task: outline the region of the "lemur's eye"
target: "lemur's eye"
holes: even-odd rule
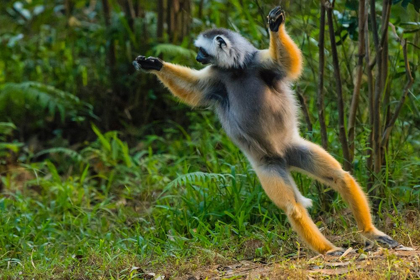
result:
[[[199,50],[204,56],[208,56],[208,54],[205,50],[204,48],[200,47]]]
[[[221,36],[217,36],[216,39],[218,41],[220,49],[221,48],[222,48],[223,45],[227,46],[226,42],[224,40]]]

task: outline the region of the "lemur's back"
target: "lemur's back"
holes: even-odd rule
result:
[[[216,100],[216,111],[224,128],[229,136],[248,153],[259,158],[266,156],[277,156],[281,155],[284,147],[283,143],[288,143],[292,137],[297,136],[297,126],[296,107],[293,94],[289,87],[288,83],[283,81],[284,76],[277,68],[269,69],[256,66],[251,64],[243,69],[238,69],[232,70],[213,67],[212,71],[215,71],[222,84],[218,86],[216,91],[212,94]]]

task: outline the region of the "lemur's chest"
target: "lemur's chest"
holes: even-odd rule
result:
[[[278,72],[267,70],[252,69],[234,72],[226,72],[221,75],[218,83],[213,88],[212,93],[216,112],[226,132],[236,143],[249,152],[254,152],[258,151],[266,153],[276,153],[272,141],[274,138],[278,139],[280,135],[287,133],[285,128],[288,117],[294,115],[286,108],[291,108],[290,104],[289,91],[283,90],[281,80]]]
[[[221,106],[227,110],[232,111],[237,111],[242,112],[248,115],[251,114],[256,115],[261,109],[270,104],[265,104],[272,101],[273,97],[279,90],[278,86],[281,79],[281,74],[273,70],[249,68],[251,69],[233,70],[222,70],[218,71],[218,82],[213,86],[209,95],[210,99],[215,100],[217,105],[215,106]],[[281,98],[279,93],[278,98]]]

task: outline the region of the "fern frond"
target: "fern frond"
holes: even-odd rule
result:
[[[208,182],[213,180],[218,181],[225,181],[229,178],[231,179],[233,178],[232,174],[209,173],[199,172],[194,172],[192,173],[184,174],[180,176],[168,184],[167,189],[177,186],[194,183],[200,182],[203,183]]]
[[[58,89],[52,86],[46,85],[41,83],[29,81],[30,82],[14,83],[6,83],[0,87],[0,111],[4,111],[6,109],[10,109],[10,105],[17,108],[28,108],[26,106],[38,108],[42,110],[46,110],[50,115],[54,115],[57,111],[63,121],[67,111],[83,109],[85,103],[81,102],[79,98],[72,94]]]
[[[84,161],[84,159],[80,154],[73,150],[66,148],[60,147],[56,147],[58,148],[54,148],[43,150],[33,156],[36,157],[46,154],[57,153],[61,153],[66,155],[75,160],[79,162]]]
[[[193,51],[189,49],[177,45],[171,44],[157,44],[153,49],[155,57],[156,56],[158,56],[163,53],[173,56],[183,56],[190,59],[194,59],[197,54]]]
[[[11,135],[12,133],[16,128],[16,127],[13,123],[9,122],[0,122],[0,135]]]

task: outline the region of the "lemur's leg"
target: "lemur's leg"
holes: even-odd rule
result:
[[[275,166],[261,166],[255,168],[256,172],[263,187],[266,193],[275,204],[287,214],[289,221],[294,229],[304,241],[306,243],[314,250],[322,254],[341,255],[344,249],[336,247],[325,238],[311,219],[306,209],[299,200],[300,193],[296,193],[293,186],[293,179],[288,171],[280,167]]]
[[[365,194],[354,178],[348,172],[344,171],[338,161],[336,160],[321,147],[303,139],[291,149],[286,157],[291,168],[301,171],[330,186],[334,189],[339,192],[352,211],[359,229],[364,237],[387,245],[392,248],[400,244],[376,228],[373,223],[367,198]]]
[[[205,68],[199,71],[194,69],[165,62],[157,58],[151,57],[147,58],[139,55],[133,63],[136,68],[145,70],[155,74],[166,87],[176,96],[186,103],[192,106],[200,105],[204,98],[203,88],[201,82],[207,79],[209,75],[209,68]]]
[[[266,59],[270,59],[280,64],[285,71],[288,78],[292,80],[296,79],[300,76],[302,69],[302,55],[300,50],[294,42],[287,33],[285,29],[285,13],[279,6],[271,10],[268,16],[268,21],[270,32],[270,45],[268,51],[264,55]]]

